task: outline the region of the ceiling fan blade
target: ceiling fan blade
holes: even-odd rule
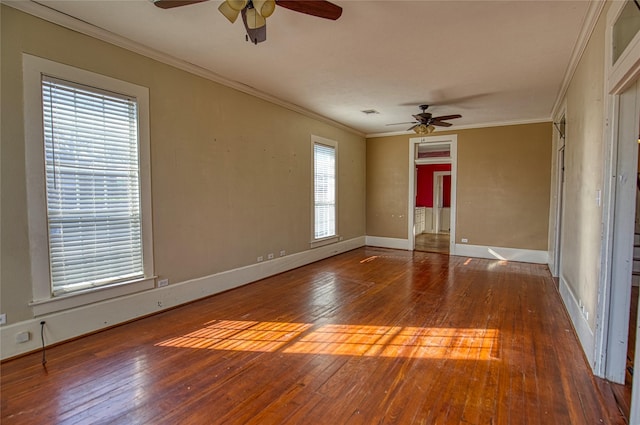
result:
[[[253,43],[257,44],[261,42],[266,41],[266,24],[254,29],[250,28],[247,22],[247,9],[245,8],[241,12],[248,39]]]
[[[443,116],[433,117],[433,120],[444,121],[454,119],[461,118],[462,116],[458,114],[453,114],[455,115],[449,115]]]
[[[414,124],[418,124],[420,123],[412,122],[399,122],[401,123],[396,123],[384,124],[387,126],[399,125]]]
[[[314,16],[332,20],[336,20],[342,15],[342,8],[328,1],[322,0],[276,0],[276,4],[285,8],[298,12]]]
[[[450,123],[445,122],[436,120],[432,120],[430,123],[431,125],[445,127],[449,127],[453,125]]]
[[[422,125],[419,123],[417,123],[405,131],[410,131],[414,130],[417,126]]]
[[[160,8],[166,9],[183,6],[204,2],[209,0],[153,0],[154,5]]]

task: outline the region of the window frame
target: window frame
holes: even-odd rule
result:
[[[34,316],[55,312],[88,304],[153,288],[155,284],[153,257],[153,247],[151,197],[149,112],[149,89],[141,86],[24,53],[23,59],[24,122],[25,130],[25,157],[27,188],[27,198],[31,270],[32,300],[29,304],[33,309]],[[106,285],[54,296],[51,280],[47,216],[47,201],[45,173],[42,80],[42,74],[76,83],[129,96],[136,99],[138,111],[138,140],[140,195],[143,261],[143,278]]]
[[[336,141],[313,135],[311,137],[311,227],[311,240],[310,244],[312,248],[318,247],[334,243],[340,240],[339,231],[339,224],[338,203],[339,195],[338,191],[339,183],[339,157],[338,142]],[[315,146],[317,144],[327,146],[334,149],[335,177],[334,187],[335,199],[334,205],[335,221],[335,234],[330,236],[319,238],[315,238],[315,230],[316,226],[315,217]]]

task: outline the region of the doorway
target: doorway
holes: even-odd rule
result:
[[[636,236],[638,216],[637,204],[638,184],[638,144],[640,129],[640,83],[634,82],[622,92],[613,96],[612,100],[616,118],[614,127],[610,171],[614,178],[611,185],[610,215],[605,222],[610,239],[604,268],[609,270],[608,285],[608,302],[604,304],[608,310],[606,326],[606,355],[604,365],[605,376],[608,380],[621,385],[623,389],[618,391],[613,387],[620,406],[624,413],[629,413],[629,419],[635,423],[640,416],[640,405],[632,399],[639,394],[640,380],[633,377],[633,365],[639,363],[638,341],[636,337],[637,326],[638,291],[633,289],[634,269],[639,236]]]
[[[606,14],[606,23],[604,63],[605,67],[604,128],[605,151],[602,212],[602,244],[600,262],[600,277],[594,337],[593,366],[596,374],[613,382],[625,383],[627,348],[630,343],[628,330],[632,326],[638,329],[637,321],[630,324],[631,298],[631,286],[633,263],[638,161],[638,139],[640,124],[640,98],[639,94],[640,64],[640,18],[637,1],[612,2]],[[640,423],[640,379],[633,379],[629,423]],[[634,364],[640,364],[640,351],[637,337],[635,343]],[[600,204],[600,190],[596,201]],[[633,13],[632,19],[627,12]]]
[[[565,154],[566,132],[566,112],[563,112],[561,117],[558,123],[554,123],[558,131],[553,134],[557,139],[556,168],[556,204],[554,226],[554,242],[549,254],[551,259],[550,270],[555,281],[559,288],[559,278],[561,269],[562,237],[562,227],[564,210],[565,182]]]
[[[451,186],[451,163],[440,163],[438,164],[424,164],[416,165],[416,202],[414,210],[414,216],[415,224],[414,229],[416,251],[433,252],[449,254],[449,239],[451,217],[450,212]]]
[[[618,156],[616,169],[619,177],[623,177],[616,183],[616,198],[622,196],[626,199],[616,199],[614,220],[622,220],[624,224],[630,225],[628,214],[633,208],[633,242],[631,266],[631,274],[625,285],[622,280],[626,274],[626,270],[614,269],[611,276],[617,280],[612,281],[612,291],[617,291],[627,295],[629,299],[629,307],[622,315],[612,312],[610,333],[623,331],[614,330],[613,326],[619,326],[619,321],[626,317],[627,331],[625,359],[614,349],[607,359],[607,374],[618,380],[622,372],[625,376],[619,381],[620,385],[612,385],[612,389],[621,411],[629,419],[634,377],[635,365],[638,359],[636,338],[638,330],[638,287],[640,275],[640,176],[638,172],[640,161],[640,151],[637,147],[640,136],[629,137],[637,133],[640,128],[640,82],[636,84],[620,96],[621,114],[620,124],[634,129],[635,133],[631,133],[627,130],[620,129],[621,136],[618,140]],[[625,232],[630,229],[617,229],[614,223],[614,239],[613,243],[614,255],[624,255],[620,250],[618,239],[627,240],[617,232]],[[636,151],[636,157],[634,162],[623,156],[632,154],[634,146]],[[631,118],[636,120],[637,126],[629,126]],[[620,304],[618,296],[614,293],[611,298]],[[625,109],[635,112],[636,116],[626,113]],[[624,97],[635,97],[634,103]],[[635,166],[633,174],[629,174],[632,170],[635,161]],[[616,263],[620,260],[614,259],[614,268]],[[630,193],[632,198],[627,199]]]
[[[410,249],[414,250],[447,254],[453,253],[455,238],[455,195],[457,144],[457,135],[452,135],[410,138],[409,179],[409,209],[408,213]]]
[[[634,232],[635,228],[638,157],[638,131],[640,120],[637,102],[640,98],[638,91],[639,84],[635,83],[616,98],[619,116],[616,143],[616,157],[613,164],[615,179],[614,188],[612,233],[611,254],[611,269],[610,304],[608,330],[608,345],[606,361],[606,379],[621,384],[625,383],[627,355],[633,260]]]

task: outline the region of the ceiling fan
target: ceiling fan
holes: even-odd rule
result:
[[[224,0],[217,9],[233,24],[238,16],[242,15],[243,22],[247,32],[247,39],[256,44],[266,40],[266,20],[275,10],[276,5],[301,13],[332,20],[336,20],[342,15],[342,8],[326,0]],[[209,0],[151,0],[156,7],[166,9],[200,3]]]
[[[425,104],[418,107],[422,110],[422,112],[413,116],[416,121],[403,123],[389,124],[387,125],[408,124],[415,124],[406,131],[413,131],[418,134],[427,134],[432,132],[435,130],[435,126],[448,127],[452,126],[452,124],[444,121],[447,120],[461,118],[462,116],[458,114],[433,117],[431,113],[426,112],[429,106]]]

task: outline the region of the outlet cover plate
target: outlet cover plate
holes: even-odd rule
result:
[[[31,335],[29,331],[24,331],[17,334],[16,335],[16,342],[19,343],[24,343],[30,340],[31,339]]]

